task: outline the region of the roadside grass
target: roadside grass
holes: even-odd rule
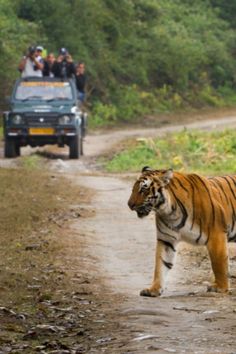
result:
[[[33,154],[34,155],[26,156],[22,156],[20,162],[22,166],[23,167],[27,169],[37,169],[41,167],[42,165],[42,159],[39,155]]]
[[[67,247],[62,236],[65,231],[62,226],[70,220],[79,216],[78,210],[80,202],[87,198],[86,191],[74,186],[67,180],[54,174],[36,169],[21,168],[17,169],[0,169],[0,240],[1,244],[0,253],[0,314],[1,330],[0,347],[15,345],[23,340],[23,336],[34,324],[48,322],[49,311],[43,301],[49,301],[57,297],[57,300],[63,297],[68,290],[69,279],[66,273],[61,269],[63,264],[63,250]],[[37,345],[38,337],[32,336],[32,345]],[[34,352],[30,345],[29,349],[25,349],[26,354]],[[24,314],[21,319],[18,314]],[[41,341],[45,340],[42,335]]]
[[[113,157],[105,163],[106,170],[110,172],[133,172],[140,171],[143,166],[149,166],[155,169],[159,169],[172,168],[176,170],[188,172],[196,172],[207,175],[211,175],[232,173],[236,173],[236,131],[234,129],[218,132],[212,132],[192,131],[184,130],[180,132],[166,135],[159,138],[142,138],[128,143],[126,147],[123,147],[122,151],[113,155]]]

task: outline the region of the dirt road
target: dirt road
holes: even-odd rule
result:
[[[110,327],[105,337],[101,339],[99,348],[91,348],[91,352],[106,353],[196,353],[236,353],[236,293],[235,289],[236,259],[236,245],[230,246],[231,256],[232,293],[231,297],[206,293],[207,281],[210,280],[211,270],[208,257],[205,249],[182,244],[179,250],[177,262],[169,277],[166,290],[163,296],[159,298],[144,298],[139,296],[139,291],[150,284],[154,265],[155,233],[154,219],[153,215],[143,220],[137,219],[136,215],[128,210],[127,203],[134,177],[108,175],[97,171],[96,166],[96,159],[111,148],[115,144],[125,138],[133,136],[154,136],[168,131],[179,130],[184,126],[171,126],[162,128],[157,131],[151,130],[120,131],[107,134],[87,137],[85,146],[86,156],[81,161],[77,162],[67,160],[57,161],[51,161],[51,167],[67,174],[78,184],[94,190],[92,205],[84,205],[89,211],[92,207],[95,212],[92,217],[80,220],[71,227],[81,231],[86,237],[87,270],[91,271],[99,293],[101,294],[101,284],[104,284],[104,297],[110,299],[110,314],[114,313],[114,322],[121,322],[120,332],[114,334]],[[236,118],[227,118],[222,120],[199,122],[189,124],[189,128],[213,129],[228,126],[236,126]],[[94,261],[96,265],[94,270]]]
[[[199,353],[235,353],[236,343],[235,335],[236,329],[235,310],[236,293],[230,296],[212,295],[206,293],[206,282],[210,277],[210,265],[204,248],[193,248],[182,244],[177,263],[170,275],[165,294],[160,298],[151,299],[139,297],[139,291],[150,284],[154,261],[155,232],[153,216],[141,221],[133,214],[127,210],[126,203],[130,190],[130,183],[119,178],[100,176],[86,176],[79,179],[79,183],[96,190],[93,206],[96,212],[95,217],[77,223],[87,237],[87,254],[92,255],[96,258],[101,276],[106,286],[106,290],[111,298],[111,312],[113,293],[121,294],[124,302],[119,307],[126,330],[114,344],[104,348],[106,353],[135,353],[156,352]],[[235,255],[230,266],[234,275],[236,271]],[[232,257],[236,250],[232,248]],[[112,333],[108,333],[108,337],[112,337]]]
[[[228,296],[206,293],[206,282],[210,280],[211,271],[206,249],[182,244],[179,250],[176,266],[171,270],[165,293],[159,298],[145,298],[139,296],[139,291],[150,285],[154,265],[155,233],[154,219],[152,215],[143,220],[138,219],[127,207],[127,202],[135,176],[106,174],[97,168],[98,157],[110,150],[113,146],[127,137],[154,136],[170,131],[183,129],[183,125],[163,127],[157,130],[153,129],[120,131],[97,135],[88,135],[85,144],[85,157],[78,161],[67,160],[67,150],[60,153],[50,150],[54,158],[45,160],[49,168],[70,178],[77,184],[93,190],[92,202],[81,205],[88,216],[79,219],[70,225],[70,231],[78,234],[84,247],[83,272],[88,274],[98,301],[106,303],[107,321],[102,317],[93,318],[100,331],[95,332],[86,353],[141,353],[194,353],[198,354],[229,353],[236,353],[236,245],[230,246],[230,260],[232,280],[232,295]],[[188,128],[212,129],[236,126],[236,117],[226,118],[188,124]],[[75,257],[77,251],[72,244],[70,258]],[[0,166],[9,165],[9,160],[0,160]],[[23,154],[30,154],[31,150],[25,149]],[[17,164],[17,159],[10,164]]]

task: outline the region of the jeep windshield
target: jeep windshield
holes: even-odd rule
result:
[[[72,88],[69,82],[64,82],[42,81],[23,81],[19,83],[16,89],[15,95],[15,99],[20,101],[41,100],[47,101],[60,100],[69,100],[73,99],[73,95]]]

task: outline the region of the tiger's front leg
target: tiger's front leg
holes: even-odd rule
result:
[[[167,275],[169,271],[173,266],[176,252],[176,242],[165,241],[158,238],[156,248],[156,255],[155,264],[154,277],[153,282],[150,288],[145,289],[140,292],[140,296],[156,297],[161,295],[164,289],[165,280]]]

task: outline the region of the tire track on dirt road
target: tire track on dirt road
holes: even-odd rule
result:
[[[234,128],[236,127],[236,116],[232,117],[227,117],[215,119],[202,120],[184,124],[175,124],[167,125],[157,128],[132,129],[128,128],[126,129],[118,130],[103,134],[99,133],[86,137],[85,152],[86,156],[98,156],[105,152],[109,151],[113,145],[117,144],[123,140],[130,138],[147,137],[156,137],[161,136],[167,133],[177,132],[186,129],[190,130],[194,129],[198,129],[206,131],[219,130]]]

